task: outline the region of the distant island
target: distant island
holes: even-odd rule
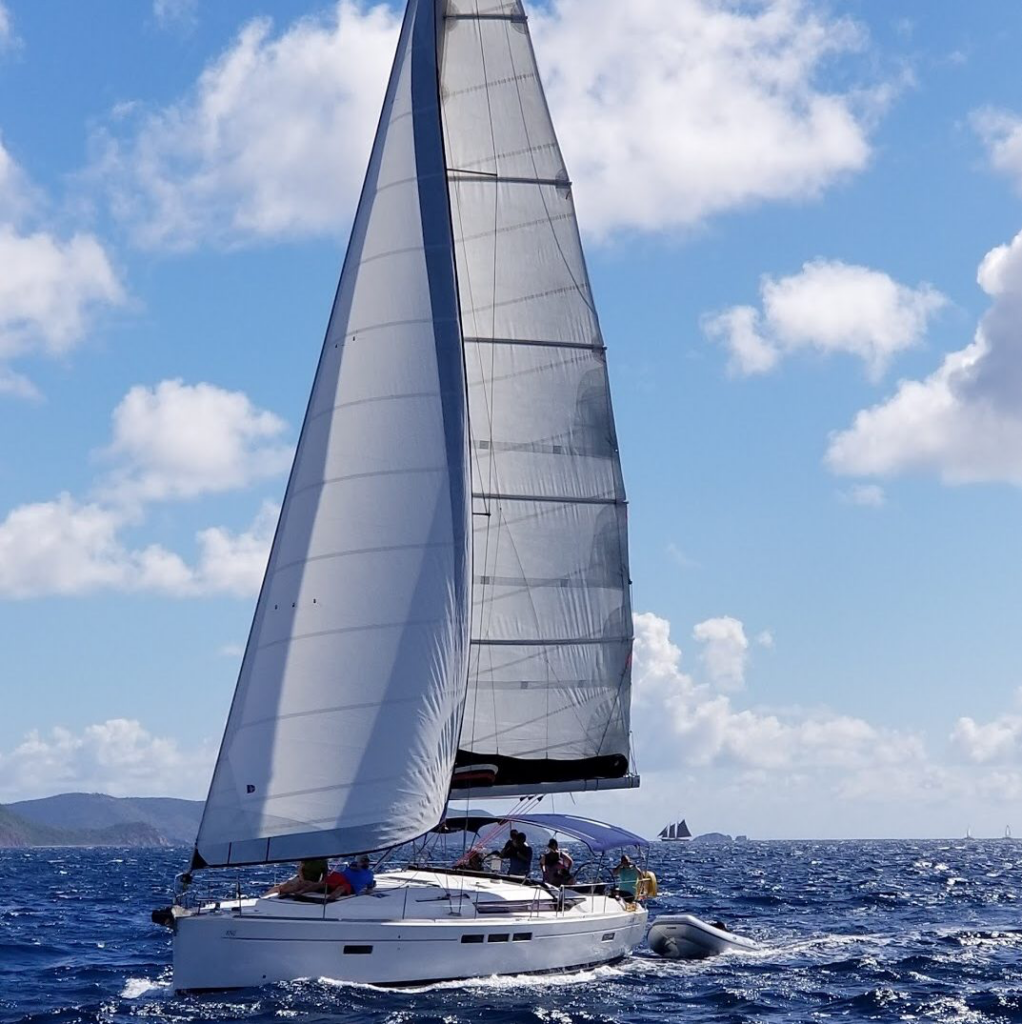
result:
[[[189,845],[194,841],[202,811],[203,802],[171,798],[118,798],[102,794],[69,793],[40,799],[23,801],[0,806],[0,848],[110,846],[151,847]]]
[[[711,843],[717,843],[748,842],[748,836],[743,834],[733,837],[728,834],[717,832],[710,832],[694,836],[691,841],[696,842]]]

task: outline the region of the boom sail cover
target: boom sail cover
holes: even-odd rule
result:
[[[196,865],[252,863],[384,848],[422,835],[441,819],[449,786],[465,702],[469,630],[470,510],[466,394],[437,83],[437,9],[433,0],[410,0],[349,248],[197,842]]]
[[[626,509],[602,338],[576,223],[571,186],[547,107],[520,0],[447,0],[442,49],[441,91],[468,383],[471,433],[474,543],[472,649],[469,673],[469,695],[458,760],[470,779],[473,764],[497,767],[492,794],[537,791],[551,783],[563,789],[586,788],[583,780],[620,778],[628,773],[631,634]]]

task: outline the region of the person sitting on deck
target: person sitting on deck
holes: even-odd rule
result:
[[[297,874],[286,881],[274,886],[267,891],[266,895],[296,895],[322,888],[329,869],[327,859],[306,859],[299,863]]]
[[[639,876],[639,871],[631,860],[626,854],[622,854],[621,858],[617,866],[612,870],[617,880],[617,886],[620,893],[630,900],[635,901]]]
[[[481,872],[485,870],[481,852],[477,850],[472,850],[464,864],[466,869],[470,871]]]
[[[543,881],[550,885],[561,886],[569,883],[571,879],[573,860],[570,855],[559,849],[557,839],[550,838],[546,851],[541,858]]]
[[[353,894],[353,889],[351,884],[346,875],[340,871],[332,871],[326,876],[325,883],[328,901],[333,901]]]
[[[349,863],[340,873],[347,879],[353,893],[357,894],[371,891],[375,886],[375,877],[370,865],[370,858],[364,854],[358,858],[357,862]]]

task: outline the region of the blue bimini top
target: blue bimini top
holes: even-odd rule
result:
[[[481,829],[493,824],[504,823],[530,825],[566,835],[578,840],[595,852],[626,846],[646,847],[650,845],[648,840],[625,829],[592,819],[563,814],[519,814],[495,815],[482,811],[474,811],[464,815],[447,817],[437,828],[438,832],[470,831],[478,833]]]

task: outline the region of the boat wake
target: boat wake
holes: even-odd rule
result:
[[[634,961],[616,965],[605,965],[580,971],[572,971],[510,975],[500,975],[445,981],[413,986],[385,987],[324,977],[316,979],[316,983],[328,987],[387,993],[397,996],[408,995],[414,996],[436,992],[481,990],[488,992],[507,992],[526,989],[537,990],[561,988],[620,979],[635,965]]]
[[[156,993],[163,995],[169,995],[171,991],[171,983],[169,978],[158,980],[153,980],[144,978],[128,977],[120,994],[121,999],[134,1000]]]

